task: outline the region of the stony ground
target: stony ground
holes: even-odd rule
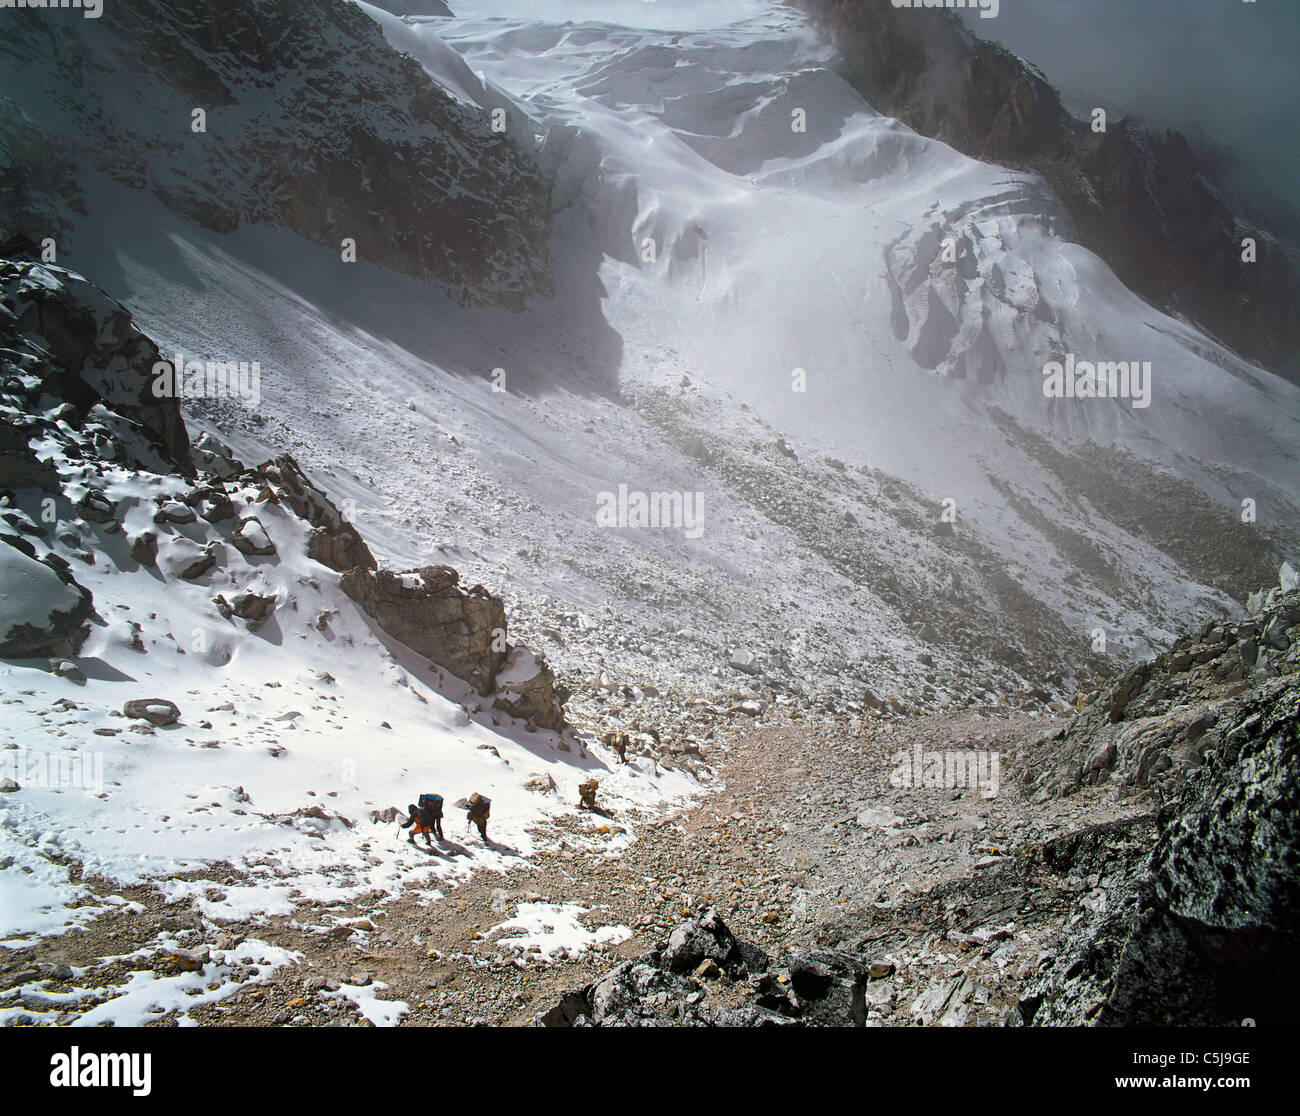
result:
[[[739,726],[719,748],[716,788],[680,814],[608,817],[576,809],[545,834],[549,850],[507,874],[482,873],[433,901],[413,895],[329,906],[303,905],[290,917],[221,925],[205,921],[188,903],[168,905],[153,886],[122,889],[96,880],[94,890],[139,904],[99,917],[85,929],[4,955],[0,1007],[23,1009],[11,1022],[71,1022],[143,969],[174,974],[196,964],[180,950],[226,964],[227,971],[210,983],[243,982],[238,991],[189,1010],[189,1019],[206,1025],[353,1024],[365,1022],[355,1001],[369,994],[409,1004],[402,1025],[523,1024],[550,1006],[562,991],[581,986],[664,939],[675,922],[712,907],[734,930],[776,956],[841,934],[842,926],[887,922],[890,932],[875,935],[891,978],[871,984],[873,1022],[931,1022],[952,1009],[950,982],[974,972],[959,1023],[976,1004],[989,1004],[980,1021],[996,1021],[1034,965],[1053,926],[985,928],[983,939],[947,930],[943,918],[907,921],[915,897],[949,881],[995,873],[1013,854],[1073,830],[1143,810],[1091,791],[1042,805],[1019,799],[1009,763],[1063,723],[1051,718],[984,708],[891,722],[844,717],[815,719],[778,706]],[[577,904],[583,927],[628,927],[630,938],[547,957],[510,948],[497,928],[529,903]],[[992,749],[1002,759],[996,796],[979,789],[910,789],[890,784],[900,755],[921,749]],[[257,965],[260,945],[238,948],[245,941],[292,949],[301,959],[268,972]],[[448,818],[445,852],[480,840],[459,831],[459,814]],[[743,998],[747,990],[723,981],[707,989],[719,1001]],[[374,842],[396,842],[395,825],[375,825]],[[202,873],[219,884],[240,882],[230,868]],[[636,838],[615,854],[608,847],[622,830]],[[176,1023],[176,1010],[157,1012],[157,1025]],[[1063,893],[1087,888],[1067,881]],[[412,849],[412,863],[429,854]]]

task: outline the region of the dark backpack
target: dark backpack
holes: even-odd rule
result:
[[[428,820],[441,819],[443,815],[443,796],[434,794],[420,794],[418,801],[418,806]]]

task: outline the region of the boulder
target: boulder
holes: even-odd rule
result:
[[[180,717],[180,710],[174,703],[166,699],[151,698],[127,700],[123,708],[123,714],[128,718],[145,720],[158,728],[176,723]]]
[[[16,536],[0,536],[0,657],[65,657],[77,654],[89,631],[90,623],[95,614],[91,592],[76,582],[65,565],[52,556],[37,561],[31,544]]]
[[[137,535],[131,536],[129,542],[131,558],[143,566],[152,567],[156,565],[158,553],[158,542],[157,535],[151,531],[146,531]]]
[[[385,570],[356,567],[343,574],[339,586],[369,614],[386,633],[462,680],[472,684],[481,696],[491,694],[494,679],[506,661],[505,640],[506,621],[503,603],[480,586],[466,590],[459,585],[459,573],[449,566],[431,566],[398,574]]]
[[[495,708],[542,728],[558,731],[565,726],[564,713],[557,689],[555,676],[543,655],[521,644],[510,648],[505,661],[493,680],[496,690],[493,704]]]
[[[220,482],[216,484],[199,486],[184,496],[184,503],[195,511],[201,518],[210,523],[220,522],[233,518],[236,514],[233,501]]]
[[[191,460],[196,467],[203,472],[223,480],[229,479],[245,471],[245,465],[235,458],[231,450],[212,435],[205,432],[191,444]]]
[[[265,596],[250,592],[246,592],[236,597],[231,608],[234,615],[252,622],[250,626],[259,625],[272,615],[275,609],[276,601],[276,596]]]
[[[195,511],[184,503],[173,499],[165,499],[159,506],[153,517],[155,523],[162,525],[168,523],[182,525],[193,523],[198,519]]]
[[[670,1020],[684,1007],[689,996],[699,988],[698,982],[668,970],[651,954],[649,959],[637,959],[622,963],[594,985],[588,997],[590,1022],[594,1025],[638,1025],[657,1016],[668,1016]]]
[[[79,684],[84,684],[87,680],[85,674],[74,661],[64,658],[55,658],[50,660],[50,669],[55,676],[64,678]]]
[[[733,669],[752,675],[762,675],[762,667],[756,656],[750,651],[743,649],[736,649],[728,656],[727,665]]]
[[[173,565],[180,577],[186,580],[194,580],[202,576],[215,567],[218,563],[221,553],[220,544],[210,543],[199,554],[188,559],[183,558]]]
[[[866,1019],[866,1002],[865,989],[869,977],[870,963],[846,951],[833,949],[816,949],[793,957],[787,963],[794,1013],[804,1024],[818,1026],[864,1026]],[[760,996],[759,1006],[765,1006]]]
[[[77,513],[79,517],[88,522],[99,524],[111,523],[115,519],[116,511],[116,505],[101,492],[93,489],[86,492],[76,505]]]
[[[241,519],[231,535],[231,543],[246,556],[268,556],[276,554],[276,548],[260,518],[254,515]]]
[[[715,962],[722,970],[733,974],[744,961],[740,944],[716,912],[710,911],[702,916],[677,925],[671,933],[663,953],[663,962],[671,970],[677,972],[694,972],[706,959]]]

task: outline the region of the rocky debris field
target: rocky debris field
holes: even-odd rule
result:
[[[987,726],[936,717],[883,733],[857,755],[840,740],[836,752],[850,766],[818,798],[806,793],[795,801],[831,807],[826,825],[799,830],[792,868],[805,864],[821,878],[785,908],[801,907],[803,932],[773,948],[773,934],[734,935],[713,909],[674,928],[665,940],[587,985],[569,989],[537,1020],[545,1025],[1238,1025],[1245,1019],[1278,1023],[1289,1017],[1289,987],[1277,978],[1289,970],[1300,935],[1300,889],[1296,883],[1300,700],[1293,638],[1300,615],[1286,568],[1279,589],[1251,598],[1256,618],[1238,625],[1209,624],[1154,661],[1131,669],[1065,727],[1003,722]],[[991,810],[966,801],[969,787],[944,794],[942,804],[919,813],[885,790],[857,815],[839,816],[889,748],[930,795],[926,752],[935,745],[1006,750],[1020,793]],[[852,827],[886,830],[893,841],[862,842]],[[753,917],[734,890],[726,897],[740,921]],[[774,903],[758,922],[777,925],[784,914]],[[807,766],[783,771],[782,780],[807,779]],[[1036,811],[1035,805],[1073,803],[1073,811]],[[992,763],[974,769],[991,786]],[[896,768],[889,785],[907,780]]]
[[[777,708],[761,718],[746,718],[717,745],[720,786],[699,805],[675,815],[605,816],[576,810],[546,829],[548,850],[506,874],[481,873],[437,899],[417,894],[328,906],[302,905],[290,916],[221,923],[206,918],[190,903],[168,905],[155,887],[121,889],[93,880],[93,892],[121,896],[116,906],[81,930],[6,954],[1,1008],[20,1008],[29,1021],[68,1022],[120,993],[133,972],[177,974],[181,957],[205,957],[191,1001],[234,983],[239,989],[188,1011],[199,1022],[241,1024],[360,1022],[366,1018],[352,1000],[332,994],[340,987],[381,989],[380,998],[408,1005],[400,1020],[409,1024],[523,1024],[546,1012],[558,997],[667,939],[676,925],[709,910],[770,956],[810,947],[842,913],[890,909],[963,872],[984,872],[1023,846],[1072,829],[1095,808],[1087,796],[1032,809],[1003,795],[890,787],[895,752],[916,746],[1004,747],[1037,738],[1053,723],[1042,718],[988,711],[941,714],[897,726],[808,721]],[[567,946],[541,940],[535,948],[511,948],[503,922],[548,920],[578,929]],[[896,953],[881,958],[916,982],[940,963],[929,953]],[[740,1008],[748,987],[723,971],[706,985],[709,995]],[[451,814],[439,855],[454,855],[470,841]],[[256,975],[255,951],[293,960]],[[250,880],[205,870],[203,879],[234,887]],[[394,825],[376,824],[374,842],[397,842]],[[407,856],[413,866],[431,854],[413,848]],[[177,1020],[175,1009],[157,1013],[159,1025]],[[967,947],[947,942],[953,958],[964,956]]]
[[[994,1025],[1229,1021],[1281,1011],[1276,981],[1296,943],[1297,692],[1292,637],[1296,592],[1264,598],[1254,625],[1272,648],[1243,680],[1196,647],[1226,643],[1227,629],[1209,629],[1156,662],[1133,668],[1070,721],[987,707],[892,721],[807,715],[780,702],[714,725],[711,789],[695,806],[673,813],[572,810],[539,827],[540,853],[504,872],[481,872],[440,893],[412,892],[334,904],[302,903],[290,915],[214,922],[192,901],[168,904],[160,887],[121,889],[93,880],[88,901],[108,908],[84,928],[5,952],[0,1007],[10,1023],[99,1021],[138,986],[157,1026],[188,1019],[209,1024],[615,1025]],[[1187,752],[1187,724],[1167,711],[1207,701],[1220,711],[1199,762],[1147,763],[1164,778],[1139,786],[1124,763],[1093,765],[1097,748],[1130,723],[1146,725],[1145,745],[1174,758]],[[472,842],[453,813],[435,851],[411,848],[406,861],[461,855]],[[215,893],[250,882],[236,873],[205,871]],[[401,840],[388,822],[374,822],[374,843]]]

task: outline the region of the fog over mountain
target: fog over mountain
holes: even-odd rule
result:
[[[1278,136],[1294,136],[1296,107],[1300,99],[1300,70],[1295,63],[1300,44],[1300,4],[1275,0],[1190,5],[1182,0],[1049,0],[1002,0],[997,18],[982,18],[977,8],[960,12],[976,36],[999,42],[1039,68],[1076,113],[1100,104],[1113,114],[1141,113],[1151,125],[1179,129],[1200,147],[1205,141],[1227,149],[1242,162],[1229,176],[1233,188],[1285,202],[1294,221],[1294,187],[1300,180],[1300,149],[1295,142],[1278,142]]]

